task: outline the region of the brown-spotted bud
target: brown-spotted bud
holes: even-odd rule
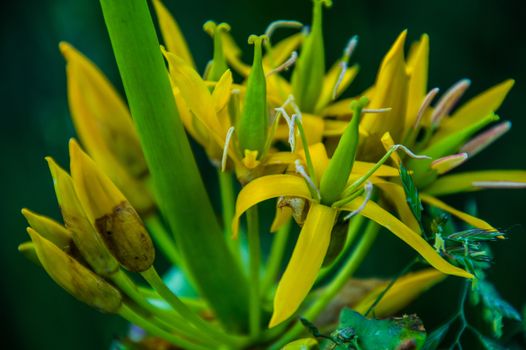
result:
[[[33,242],[37,256],[43,267],[53,280],[73,296],[83,302],[101,311],[109,313],[117,313],[121,307],[122,299],[120,292],[103,279],[81,264],[76,260],[67,254],[48,240],[42,237],[38,232],[28,227],[27,231]]]
[[[125,197],[106,175],[101,171],[90,157],[83,152],[75,140],[70,140],[71,171],[75,190],[90,222],[95,228],[104,241],[106,246],[116,259],[127,269],[131,271],[141,272],[147,270],[153,263],[155,256],[155,251],[150,237],[140,217]]]
[[[89,221],[76,193],[71,176],[64,170],[58,166],[52,158],[48,157],[46,158],[52,176],[57,199],[60,206],[64,222],[66,227],[70,233],[72,239],[83,258],[98,275],[109,276],[116,272],[119,268],[119,264],[106,247],[103,241]],[[35,226],[30,222],[31,226],[40,233],[39,227]]]

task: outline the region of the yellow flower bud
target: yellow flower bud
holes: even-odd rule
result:
[[[67,254],[48,240],[42,237],[38,232],[28,227],[27,231],[33,242],[39,260],[46,271],[54,281],[72,295],[81,301],[101,311],[109,313],[117,313],[121,307],[122,299],[120,292],[103,279],[85,267],[76,260]]]
[[[153,264],[155,253],[152,241],[138,214],[121,192],[97,166],[89,156],[83,152],[75,141],[71,139],[70,144],[71,170],[74,186],[80,202],[85,211],[90,222],[95,228],[104,241],[108,249],[113,255],[127,270],[140,272],[146,270]]]

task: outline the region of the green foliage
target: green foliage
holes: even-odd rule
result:
[[[446,324],[438,328],[429,334],[423,347],[422,350],[433,350],[437,349],[440,344],[443,340],[448,331],[450,326],[449,324]]]
[[[400,168],[400,176],[406,197],[406,200],[413,214],[419,223],[422,221],[422,216],[423,206],[422,206],[418,191],[411,176],[405,167],[401,163]]]
[[[349,308],[344,308],[341,312],[338,327],[329,335],[321,334],[315,326],[305,319],[300,320],[309,330],[313,336],[321,340],[320,345],[320,349],[325,350],[340,350],[355,349],[359,350],[374,349],[421,349],[427,337],[420,319],[415,315],[405,316],[397,318],[382,320],[368,319]]]

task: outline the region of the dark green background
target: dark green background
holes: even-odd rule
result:
[[[106,349],[113,335],[122,334],[126,323],[115,317],[100,314],[77,302],[53,284],[43,272],[17,254],[16,246],[27,238],[20,208],[25,207],[56,217],[58,212],[49,175],[43,157],[51,154],[62,164],[67,164],[66,141],[74,132],[69,120],[65,89],[64,63],[56,45],[61,39],[71,42],[90,57],[117,83],[117,74],[98,1],[31,0],[1,5],[1,126],[1,220],[0,265],[2,272],[0,283],[0,312],[3,321],[0,347],[12,349]],[[326,15],[325,35],[329,62],[337,58],[349,37],[357,33],[361,40],[353,60],[361,63],[362,69],[351,91],[357,93],[372,83],[381,58],[401,30],[409,28],[409,39],[417,39],[423,31],[431,36],[430,87],[439,86],[443,91],[460,78],[471,78],[473,83],[467,95],[471,96],[507,78],[515,78],[517,83],[498,114],[514,123],[512,131],[489,150],[470,161],[465,168],[526,168],[526,122],[524,112],[526,93],[526,54],[524,16],[519,1],[479,1],[475,0],[433,1],[354,1],[336,0],[332,9]],[[226,21],[232,25],[234,35],[241,44],[250,33],[262,33],[269,22],[276,19],[295,19],[306,22],[310,19],[310,0],[253,0],[201,0],[183,1],[173,0],[166,2],[176,15],[201,68],[211,56],[211,41],[200,28],[206,20]],[[494,191],[475,194],[481,215],[498,227],[511,228],[513,239],[495,245],[497,264],[490,275],[504,296],[518,308],[526,303],[526,283],[524,270],[526,266],[525,207],[526,191]],[[395,271],[402,256],[409,250],[386,233],[376,250],[376,259],[368,262],[364,268],[383,276]],[[455,298],[457,285],[449,282],[427,296],[436,308],[422,307],[422,302],[407,311],[420,311],[427,325],[432,328],[448,317],[447,301]],[[461,206],[466,197],[457,196],[451,199]]]

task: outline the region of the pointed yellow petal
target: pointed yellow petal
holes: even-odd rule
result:
[[[193,67],[196,67],[183,35],[177,23],[174,18],[169,12],[160,0],[154,0],[153,3],[158,19],[159,25],[163,38],[165,44],[168,50],[169,51],[180,57],[188,64]]]
[[[484,188],[480,183],[489,183],[493,182],[497,184],[503,184],[502,188],[506,188],[505,184],[508,183],[510,188],[517,187],[521,187],[518,185],[526,186],[526,171],[522,170],[484,170],[486,171],[465,172],[457,174],[442,176],[429,186],[424,189],[424,193],[435,196],[439,196],[461,192],[476,191]],[[516,183],[516,187],[512,185]]]
[[[338,101],[326,107],[321,113],[321,115],[326,116],[342,116],[351,115],[350,104],[352,100],[355,100],[355,98],[347,98]]]
[[[304,38],[304,34],[300,32],[289,36],[284,39],[273,45],[271,50],[264,56],[263,61],[264,66],[272,69],[280,65],[288,59],[291,55],[293,51],[297,49],[302,42]]]
[[[392,148],[395,144],[394,140],[389,132],[387,132],[382,136],[381,141],[386,151],[387,151]],[[401,159],[397,152],[394,152],[391,154],[391,158],[397,167],[399,167],[401,163]]]
[[[322,142],[309,146],[309,150],[316,179],[319,181],[328,165],[329,161],[325,146]],[[304,150],[301,150],[300,153],[304,164],[306,164],[305,154]]]
[[[131,271],[141,272],[147,270],[153,263],[155,256],[155,252],[152,241],[139,216],[123,195],[107,176],[98,169],[96,165],[80,148],[75,141],[71,139],[70,144],[71,169],[74,186],[80,201],[91,223],[96,229],[115,258],[127,269]]]
[[[309,144],[313,144],[318,143],[322,141],[323,132],[324,128],[324,123],[322,119],[317,116],[309,114],[304,113],[302,116],[302,120],[306,138]],[[298,147],[302,147],[299,138],[298,141]]]
[[[292,211],[291,207],[287,206],[281,206],[278,204],[276,208],[276,210],[274,218],[271,227],[270,232],[272,233],[276,232],[285,224],[291,219],[292,215]]]
[[[108,313],[117,313],[121,305],[122,299],[120,292],[103,279],[94,273],[57,247],[52,243],[44,238],[37,232],[29,227],[27,231],[33,242],[39,260],[46,271],[54,281],[72,295],[81,301],[95,308]]]
[[[45,238],[50,241],[58,247],[64,251],[68,252],[71,246],[72,242],[72,237],[71,233],[63,226],[57,222],[52,219],[35,213],[27,209],[22,209],[22,213],[28,222],[31,227],[38,232]]]
[[[67,62],[68,99],[74,124],[80,138],[89,153],[109,172],[116,171],[115,167],[123,167],[136,178],[144,177],[148,171],[136,130],[129,112],[123,101],[109,81],[93,63],[69,44],[61,42],[60,49]]]
[[[217,83],[212,93],[212,96],[215,102],[215,108],[216,112],[219,112],[225,108],[227,104],[230,99],[233,80],[231,71],[227,70],[221,77]],[[226,126],[230,128],[230,125]]]
[[[376,158],[384,151],[379,141],[381,137],[386,131],[390,132],[395,141],[400,140],[405,126],[405,121],[408,86],[408,76],[406,72],[406,65],[404,57],[404,46],[406,35],[406,30],[400,34],[390,50],[385,57],[380,68],[368,108],[374,109],[390,107],[391,111],[380,114],[365,114],[361,124],[372,137],[366,139],[363,146],[362,155],[367,155],[366,160]]]
[[[42,265],[39,260],[36,251],[34,244],[32,241],[28,241],[23,243],[18,246],[18,251],[26,258],[37,265],[38,266],[42,267]]]
[[[374,172],[374,176],[381,177],[394,177],[399,175],[399,171],[395,168],[387,165],[382,165]],[[355,161],[353,168],[353,173],[360,174],[364,174],[368,172],[372,168],[375,166],[375,163],[364,162],[360,161]]]
[[[443,210],[453,215],[462,220],[470,225],[483,230],[496,231],[496,229],[492,226],[483,220],[460,211],[450,206],[434,197],[424,193],[421,193],[420,196],[421,200],[426,203]]]
[[[73,181],[69,174],[57,165],[51,157],[46,158],[52,176],[56,195],[61,211],[65,225],[70,233],[75,245],[83,258],[97,274],[104,276],[110,276],[118,270],[119,264],[107,249],[104,243],[87,217],[74,188]]]
[[[390,231],[411,247],[427,261],[432,266],[436,269],[446,274],[454,275],[467,278],[473,278],[473,275],[459,268],[452,265],[442,258],[420,235],[413,231],[398,219],[375,203],[370,200],[360,214],[376,222]],[[343,210],[353,211],[359,208],[363,201],[363,198],[358,198],[343,208]]]
[[[317,203],[312,203],[310,209],[287,267],[278,285],[274,299],[274,308],[272,317],[269,324],[269,328],[274,327],[292,316],[299,307],[312,287],[323,262],[330,240],[332,228],[337,214],[337,210]]]
[[[192,67],[187,64],[180,58],[169,52],[163,52],[169,64],[170,75],[175,85],[179,88],[180,94],[185,101],[189,109],[201,122],[206,129],[214,138],[218,145],[223,145],[226,135],[227,130],[219,122],[216,113],[214,100],[205,83],[196,71]]]
[[[382,318],[387,317],[396,313],[402,309],[424,292],[447,277],[448,276],[434,269],[426,269],[424,270],[407,274],[398,279],[384,295],[380,301],[376,306],[374,310],[374,314],[376,318]],[[353,308],[356,312],[365,313],[387,286],[390,282],[386,282],[374,289],[355,306]]]
[[[420,107],[427,93],[428,68],[429,54],[429,38],[427,34],[424,34],[411,50],[409,55],[407,68],[409,76],[408,96],[406,120],[405,125],[410,126],[414,125]]]
[[[509,91],[514,86],[514,80],[509,79],[483,92],[469,101],[460,108],[449,118],[444,119],[437,133],[434,137],[436,140],[446,136],[454,131],[466,128],[470,125],[474,124],[479,120],[491,113],[495,112],[501,105]]]
[[[239,226],[239,219],[243,213],[251,207],[260,202],[273,198],[284,196],[299,197],[307,199],[311,198],[309,190],[304,180],[298,176],[288,175],[270,175],[258,178],[248,183],[240,192],[237,198],[235,213],[232,224],[232,230],[234,237],[237,237]]]

